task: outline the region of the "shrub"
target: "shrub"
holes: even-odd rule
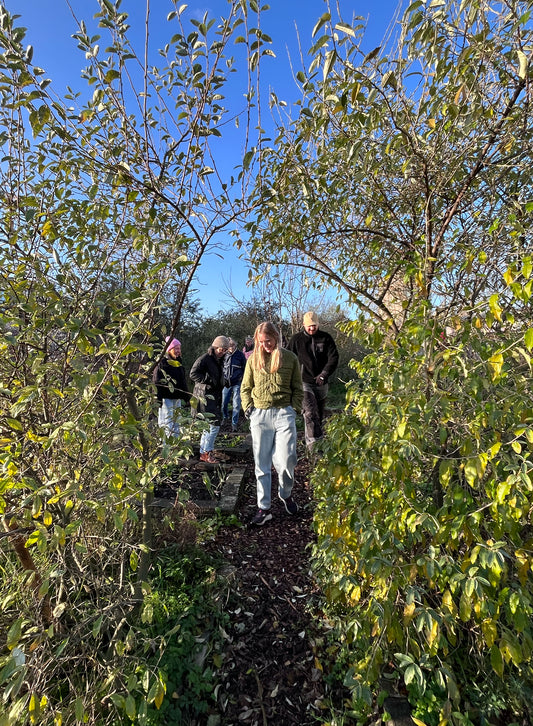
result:
[[[314,553],[316,568],[344,631],[353,634],[345,640],[346,684],[351,688],[354,708],[361,718],[370,710],[373,696],[387,671],[400,675],[415,705],[431,692],[431,717],[442,723],[467,723],[470,716],[481,724],[496,713],[527,714],[532,691],[532,528],[533,483],[531,476],[533,405],[530,377],[531,332],[490,333],[480,319],[457,321],[453,338],[444,339],[422,313],[392,342],[385,341],[380,351],[367,356],[357,367],[363,383],[348,387],[346,412],[330,420],[325,455],[315,473],[317,543]]]

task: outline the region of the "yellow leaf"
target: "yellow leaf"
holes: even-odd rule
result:
[[[448,459],[444,459],[440,462],[439,469],[439,481],[443,487],[447,487],[451,479],[453,472],[454,474],[455,465],[453,461]]]
[[[509,267],[503,275],[503,277],[507,285],[510,285],[514,278],[514,274],[510,267]]]
[[[457,613],[457,609],[450,591],[446,590],[443,594],[442,599],[442,607],[451,615],[455,617]]]
[[[49,220],[47,220],[43,225],[41,232],[42,236],[45,238],[47,238],[54,234],[54,227],[53,223]]]
[[[498,453],[501,447],[501,442],[496,442],[489,450],[489,455],[491,459],[495,457]]]
[[[429,118],[428,124],[431,129],[435,129],[436,125],[436,123],[435,119],[431,118],[430,120]]]
[[[404,623],[407,624],[413,619],[415,612],[416,606],[414,602],[413,603],[407,604],[404,608],[403,616],[404,618]]]
[[[494,318],[499,322],[501,322],[501,317],[502,309],[499,305],[498,301],[499,295],[496,293],[489,298],[489,304],[490,310]]]
[[[163,683],[159,682],[158,685],[157,690],[154,701],[155,705],[158,710],[161,706],[164,698],[165,692],[165,687]]]
[[[40,713],[40,709],[39,702],[37,696],[33,693],[31,696],[29,704],[29,710],[31,723],[33,724],[37,723]]]
[[[527,57],[523,51],[519,50],[518,49],[517,53],[519,61],[519,65],[518,74],[521,79],[525,79],[527,75],[527,70],[528,64]]]
[[[491,370],[492,374],[492,380],[494,380],[500,375],[504,360],[502,353],[496,353],[488,359],[488,364]]]
[[[454,104],[457,105],[459,104],[462,98],[464,98],[465,94],[464,89],[464,84],[463,84],[456,93],[454,99]]]
[[[431,629],[428,633],[428,644],[431,649],[435,642],[438,636],[439,632],[439,627],[437,619],[432,619]]]
[[[484,639],[489,649],[492,647],[497,637],[497,630],[496,625],[494,621],[490,619],[487,619],[482,622],[481,627]]]

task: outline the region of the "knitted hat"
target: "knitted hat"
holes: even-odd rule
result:
[[[309,326],[314,325],[318,326],[319,322],[318,317],[316,313],[311,311],[309,311],[304,314],[303,321],[304,328]]]
[[[176,347],[180,347],[181,345],[180,341],[174,338],[173,338],[169,344],[167,348],[167,352],[171,352],[169,351]],[[166,336],[165,341],[166,344],[170,340],[170,336]]]
[[[213,348],[224,348],[228,349],[229,347],[229,339],[225,336],[221,335],[216,337],[213,342],[212,345]]]

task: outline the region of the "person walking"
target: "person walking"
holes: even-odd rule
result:
[[[232,400],[232,419],[231,423],[233,432],[237,432],[241,407],[241,396],[240,389],[246,363],[246,358],[242,351],[238,349],[236,341],[229,337],[229,347],[224,359],[223,369],[224,377],[224,388],[222,398],[222,407],[223,423],[229,419],[228,405],[231,398]]]
[[[254,339],[253,337],[248,335],[245,339],[245,343],[243,347],[242,351],[246,359],[247,360],[252,354],[254,347]]]
[[[218,463],[213,450],[220,427],[223,381],[223,359],[229,347],[229,339],[225,336],[217,336],[206,353],[195,361],[190,372],[190,377],[194,382],[193,396],[196,400],[193,415],[201,414],[209,418],[209,429],[202,432],[200,443],[200,460],[211,464]]]
[[[278,496],[283,502],[287,513],[293,515],[298,512],[298,506],[292,495],[297,457],[296,448],[297,437],[296,426],[296,414],[301,412],[304,393],[298,359],[293,353],[281,347],[281,335],[272,322],[263,322],[256,328],[254,336],[254,350],[247,362],[241,387],[241,396],[243,408],[250,423],[256,477],[258,510],[252,521],[254,525],[263,525],[272,518],[271,509],[272,464],[278,475]]]
[[[329,387],[328,382],[338,365],[339,359],[338,351],[334,340],[330,334],[320,329],[318,316],[315,312],[309,311],[304,314],[303,321],[303,330],[295,334],[290,340],[287,347],[298,357],[301,369],[304,390],[303,411],[306,445],[310,451],[324,436],[323,425],[324,410]]]
[[[158,425],[164,432],[167,437],[177,437],[181,434],[178,419],[182,401],[189,402],[191,395],[187,387],[186,375],[181,356],[181,344],[179,340],[168,336],[164,339],[167,346],[165,354],[154,370],[153,375],[153,381],[156,387],[156,395],[159,406],[158,415]]]

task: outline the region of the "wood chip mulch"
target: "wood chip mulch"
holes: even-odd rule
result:
[[[260,527],[249,524],[256,511],[256,491],[251,454],[244,462],[247,472],[244,488],[236,513],[243,526],[222,527],[207,548],[222,557],[227,564],[224,569],[228,582],[228,594],[225,608],[231,618],[223,635],[226,643],[222,664],[217,673],[218,686],[217,693],[218,715],[211,714],[207,723],[222,726],[242,724],[261,726],[268,724],[311,726],[325,721],[321,716],[325,711],[327,687],[325,683],[319,643],[323,642],[323,627],[317,614],[321,597],[310,570],[310,548],[315,539],[312,524],[313,502],[309,480],[310,464],[304,451],[303,442],[299,441],[299,462],[296,469],[293,495],[301,510],[293,517],[286,513],[282,502],[278,500],[276,478],[273,474],[273,520]]]

